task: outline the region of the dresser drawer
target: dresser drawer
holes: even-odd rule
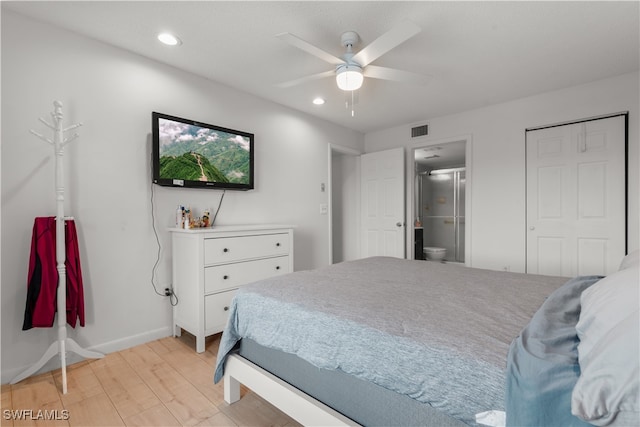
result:
[[[266,278],[290,272],[289,264],[289,256],[278,257],[212,266],[205,268],[204,278],[205,282],[205,294],[222,291],[223,290],[233,288]]]
[[[293,227],[275,224],[255,224],[244,226],[220,226],[208,229],[172,229],[173,279],[173,287],[180,303],[173,306],[173,334],[179,337],[184,329],[196,337],[196,350],[199,354],[205,351],[205,337],[221,332],[226,326],[232,300],[238,289],[247,284],[271,277],[292,272],[294,257]]]
[[[207,296],[205,296],[205,311],[204,316],[205,332],[213,330],[219,331],[224,329],[227,321],[229,308],[236,290],[235,289]]]
[[[204,261],[205,265],[217,264],[221,263],[237,261],[248,259],[282,255],[287,255],[289,252],[289,233],[278,233],[276,234],[270,234],[247,236],[218,238],[204,239]]]

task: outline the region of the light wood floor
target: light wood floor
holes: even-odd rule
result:
[[[195,353],[195,339],[185,332],[181,338],[165,338],[129,349],[107,355],[102,359],[88,360],[67,367],[68,394],[62,395],[61,370],[30,377],[15,385],[2,385],[2,414],[0,421],[1,426],[198,426],[300,426],[295,421],[247,389],[242,390],[243,398],[231,406],[223,401],[223,383],[213,384],[213,374],[220,335],[207,338],[205,353]],[[27,419],[13,419],[7,410],[32,412],[23,413]],[[59,420],[44,420],[45,416]]]

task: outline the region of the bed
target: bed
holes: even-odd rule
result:
[[[540,425],[539,412],[526,402],[544,407],[547,421],[558,416],[547,407],[551,399],[561,400],[563,414],[576,425],[585,421],[573,415],[567,406],[566,394],[540,393],[547,383],[524,368],[534,369],[540,355],[529,349],[540,349],[546,335],[553,335],[557,332],[555,320],[534,322],[536,318],[558,318],[574,334],[560,346],[574,356],[564,374],[560,389],[578,381],[576,332],[581,294],[602,278],[591,276],[572,279],[476,269],[447,264],[382,257],[373,257],[309,271],[296,272],[247,285],[239,290],[230,308],[229,321],[221,339],[214,381],[225,380],[225,400],[231,403],[239,398],[239,383],[244,384],[304,425],[501,425],[505,422],[515,425]],[[555,315],[567,305],[573,306],[571,316]],[[549,369],[548,375],[557,375],[560,371]],[[638,414],[628,411],[630,419]],[[536,402],[534,396],[546,396]]]

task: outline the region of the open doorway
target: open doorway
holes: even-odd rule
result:
[[[328,196],[329,206],[329,262],[332,264],[359,258],[359,220],[360,198],[360,152],[336,145],[329,144],[329,192]]]
[[[414,148],[414,185],[413,215],[414,259],[454,263],[469,264],[467,243],[469,234],[467,226],[469,194],[468,179],[469,174],[467,157],[470,142],[465,138]]]

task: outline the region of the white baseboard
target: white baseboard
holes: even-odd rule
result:
[[[97,345],[88,349],[90,350],[97,351],[106,354],[126,349],[165,337],[172,336],[172,332],[171,327],[162,327],[154,330],[112,341]]]
[[[172,331],[170,327],[164,327],[158,329],[103,343],[87,348],[87,350],[99,352],[105,354],[119,351],[172,335]],[[9,384],[11,380],[30,367],[32,365],[26,365],[18,368],[3,369],[1,375],[1,380],[2,384]],[[55,357],[51,359],[38,371],[34,375],[51,371],[60,368],[60,357]],[[67,352],[66,360],[68,365],[82,361],[83,358],[72,352]]]

